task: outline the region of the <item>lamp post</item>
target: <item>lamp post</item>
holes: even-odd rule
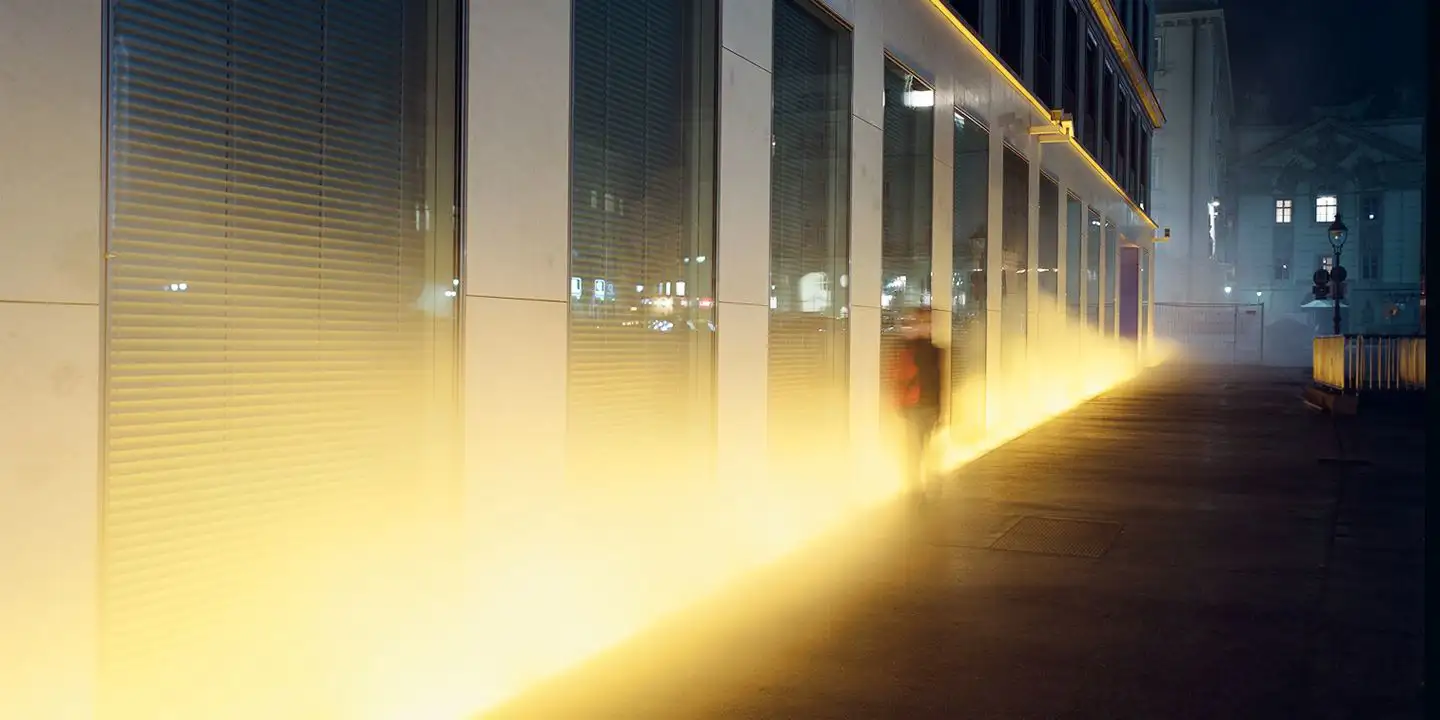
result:
[[[1341,335],[1341,310],[1340,306],[1341,292],[1341,285],[1345,280],[1347,273],[1340,264],[1343,247],[1346,241],[1348,233],[1348,228],[1342,221],[1340,213],[1337,212],[1335,219],[1328,228],[1328,238],[1333,251],[1333,266],[1330,274],[1334,289],[1331,296],[1333,311],[1333,335]]]

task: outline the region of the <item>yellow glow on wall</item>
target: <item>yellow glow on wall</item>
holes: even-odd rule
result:
[[[451,508],[407,508],[404,524],[367,511],[342,509],[328,517],[278,518],[275,528],[259,528],[250,547],[255,571],[215,590],[224,605],[176,605],[172,623],[205,627],[215,664],[193,662],[193,647],[170,648],[165,635],[151,638],[154,655],[118,657],[120,679],[133,672],[135,692],[163,694],[131,698],[134,707],[207,708],[207,719],[459,720],[497,705],[657,623],[896,495],[902,489],[892,454],[886,446],[855,449],[814,443],[786,454],[800,459],[784,466],[705,478],[688,477],[686,465],[667,477],[594,477],[580,484],[547,477],[484,478],[485,496],[471,498],[462,514]],[[1135,374],[1141,365],[1133,343],[1106,338],[1066,323],[1050,298],[1041,301],[1039,336],[1026,338],[1027,359],[991,378],[990,422],[981,435],[942,449],[952,470]],[[516,408],[516,423],[556,422]],[[114,712],[106,720],[154,720]],[[969,388],[959,388],[955,402],[967,403]],[[275,643],[289,648],[276,664]],[[165,683],[146,682],[165,672]]]

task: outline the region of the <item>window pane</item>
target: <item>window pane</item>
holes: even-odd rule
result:
[[[1103,244],[1102,222],[1099,213],[1092,208],[1088,211],[1087,236],[1085,240],[1086,260],[1086,298],[1087,312],[1086,325],[1091,331],[1098,332],[1101,328],[1100,321],[1101,315],[1100,310],[1102,302],[1100,290],[1100,275],[1102,270]]]
[[[945,4],[953,10],[959,18],[965,22],[978,35],[981,30],[981,11],[983,4],[982,0],[945,0]]]
[[[881,308],[882,374],[889,372],[895,354],[903,343],[899,321],[907,310],[930,305],[931,297],[933,140],[934,136],[933,91],[899,65],[887,60],[884,78],[881,268],[882,287]]]
[[[956,112],[954,133],[952,250],[953,264],[951,366],[952,389],[951,424],[959,440],[975,439],[983,434],[985,421],[986,305],[987,286],[985,273],[989,192],[988,179],[988,151],[989,135],[985,128]]]
[[[1102,315],[1102,334],[1108,337],[1114,335],[1116,331],[1117,294],[1119,269],[1118,260],[1118,236],[1115,226],[1107,220],[1103,227],[1102,261],[1104,304]]]
[[[803,449],[830,446],[848,434],[847,357],[847,293],[851,92],[849,39],[802,0],[776,0],[774,7],[773,135],[771,193],[771,311],[769,335],[769,400],[771,449],[782,463],[793,452],[808,459]]]
[[[1039,185],[1039,210],[1038,247],[1039,255],[1035,263],[1042,307],[1051,307],[1056,299],[1058,288],[1059,253],[1062,240],[1059,236],[1059,186],[1049,177],[1042,174]]]
[[[1086,275],[1085,270],[1085,258],[1082,245],[1082,234],[1085,220],[1082,203],[1074,195],[1068,195],[1066,200],[1067,234],[1064,240],[1066,248],[1066,316],[1070,322],[1078,324],[1081,319],[1081,304],[1082,284]]]
[[[687,433],[702,428],[707,412],[695,393],[708,387],[713,295],[712,253],[714,152],[713,97],[715,63],[714,0],[576,0],[574,8],[574,78],[569,373],[570,468],[591,477],[625,477],[669,467],[695,450]]]

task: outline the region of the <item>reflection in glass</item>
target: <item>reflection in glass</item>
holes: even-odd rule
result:
[[[1078,323],[1081,318],[1081,299],[1085,266],[1082,243],[1083,224],[1085,221],[1082,203],[1073,195],[1067,195],[1066,201],[1067,231],[1064,239],[1066,262],[1066,296],[1064,300],[1067,320],[1072,323]]]
[[[574,81],[569,370],[570,467],[588,476],[634,475],[647,469],[674,468],[665,458],[691,446],[689,432],[703,437],[713,326],[713,224],[715,49],[713,0],[576,0],[574,8]]]
[[[952,389],[951,426],[959,440],[978,438],[984,432],[985,410],[986,332],[986,295],[985,266],[987,249],[988,177],[988,152],[989,134],[985,128],[961,113],[954,112],[954,123],[952,259],[953,277],[952,299],[951,382]]]
[[[1094,209],[1090,207],[1086,224],[1087,234],[1085,245],[1086,261],[1085,265],[1086,309],[1086,328],[1092,332],[1098,332],[1100,327],[1102,297],[1100,291],[1100,280],[1103,269],[1102,261],[1103,255],[1102,248],[1103,244],[1101,215]]]
[[[848,37],[825,16],[801,0],[777,0],[774,5],[774,45],[770,240],[769,413],[772,450],[782,456],[792,450],[804,457],[816,447],[831,446],[848,432],[847,360],[850,106],[850,65]]]
[[[1026,358],[1027,329],[1027,283],[1030,275],[1027,271],[1030,262],[1028,242],[1029,165],[1026,159],[1006,144],[1003,157],[1002,198],[1002,258],[1001,367],[1019,369]]]
[[[931,304],[933,147],[934,125],[933,91],[918,78],[894,61],[887,59],[884,78],[881,267],[881,372],[888,372],[894,355],[902,343],[898,323],[905,311]],[[916,100],[929,95],[930,103]]]

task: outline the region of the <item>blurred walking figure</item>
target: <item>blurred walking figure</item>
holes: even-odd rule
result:
[[[928,307],[908,312],[902,322],[903,344],[891,370],[894,398],[898,413],[903,421],[905,434],[904,461],[905,482],[912,497],[920,501],[925,501],[934,472],[929,468],[930,442],[937,428],[941,413],[941,350],[934,345],[931,330],[931,313]]]

